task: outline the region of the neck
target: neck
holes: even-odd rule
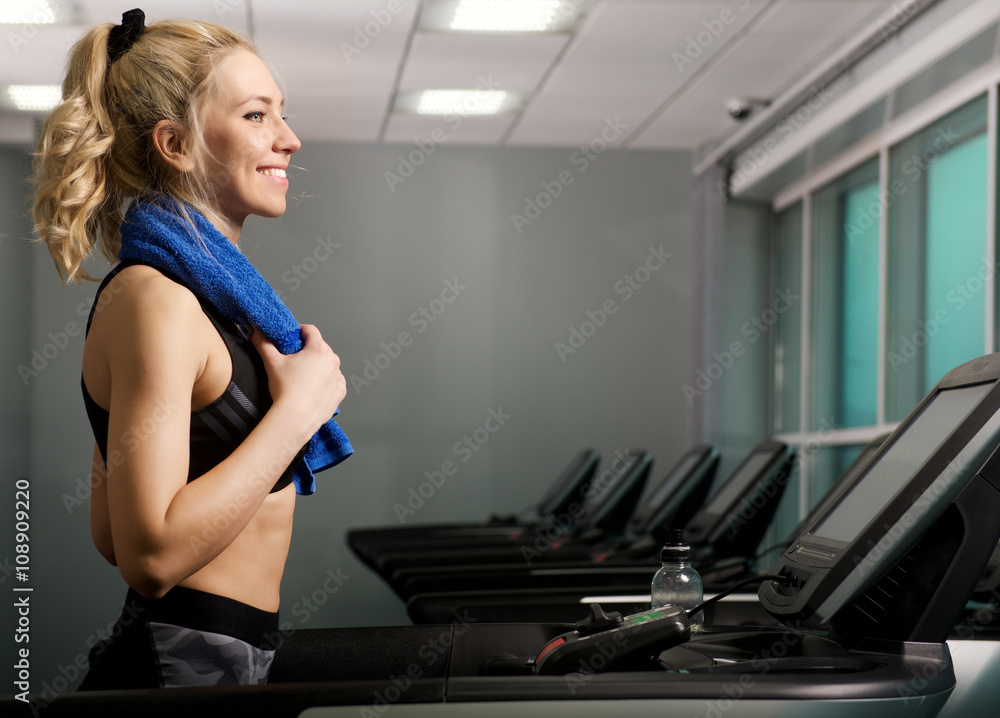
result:
[[[205,214],[206,219],[223,235],[233,244],[237,245],[241,235],[242,230],[243,220],[230,218],[216,210]]]

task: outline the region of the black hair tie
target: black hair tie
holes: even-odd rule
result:
[[[108,65],[112,64],[131,48],[139,36],[145,29],[145,15],[141,9],[132,9],[122,14],[122,23],[113,27],[110,31],[108,39]]]

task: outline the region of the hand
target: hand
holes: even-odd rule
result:
[[[296,419],[302,421],[309,437],[331,418],[347,393],[346,380],[340,370],[340,359],[323,339],[318,328],[312,325],[300,325],[304,347],[297,353],[283,356],[271,342],[256,328],[250,338],[264,362],[273,404],[289,407]]]

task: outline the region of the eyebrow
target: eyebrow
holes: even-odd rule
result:
[[[238,107],[252,102],[259,101],[269,105],[273,105],[273,98],[263,95],[253,95],[239,103],[238,102]],[[286,101],[281,96],[279,106],[283,107]]]

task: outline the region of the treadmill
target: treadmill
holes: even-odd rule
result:
[[[352,529],[347,532],[347,543],[356,556],[371,567],[381,551],[405,545],[411,539],[433,539],[448,540],[484,535],[509,535],[516,532],[554,525],[559,520],[565,521],[565,517],[572,519],[569,509],[571,505],[581,501],[596,473],[600,458],[599,452],[590,448],[585,448],[576,454],[535,506],[533,510],[534,520],[522,521],[513,516],[492,516],[486,521],[475,523],[424,524]]]
[[[547,621],[568,620],[594,602],[627,613],[645,610],[650,604],[650,583],[655,567],[650,567],[648,576],[639,575],[634,585],[618,585],[611,588],[592,586],[561,587],[535,591],[479,592],[455,592],[447,597],[419,596],[412,599],[414,620],[418,622],[438,622],[454,611],[470,612],[481,619],[495,622],[514,621]],[[784,549],[821,517],[854,483],[889,435],[885,434],[873,440],[865,447],[824,496],[781,545],[761,552],[758,558],[777,548]],[[714,604],[706,612],[706,621],[728,625],[776,625],[776,621],[763,611],[755,597],[750,599],[739,601],[729,600]],[[706,595],[724,590],[747,574],[733,575],[730,560],[723,560],[719,566],[702,567],[701,571]],[[994,556],[1000,561],[1000,548]]]
[[[386,556],[379,564],[380,571],[399,594],[395,584],[396,577],[457,566],[508,563],[523,567],[537,566],[560,561],[603,561],[610,557],[646,559],[658,551],[669,526],[688,522],[703,505],[711,487],[719,461],[719,454],[712,446],[700,445],[689,449],[660,482],[640,500],[638,507],[626,524],[623,535],[612,534],[597,527],[564,534],[537,532],[531,544],[468,548],[464,547],[418,556],[407,554]]]
[[[491,549],[512,557],[511,560],[523,561],[523,554],[551,545],[552,541],[584,540],[588,537],[618,538],[622,536],[643,492],[653,464],[653,457],[648,451],[633,449],[623,453],[618,452],[616,461],[593,479],[581,501],[570,505],[569,514],[574,521],[556,521],[554,525],[516,533],[445,540],[409,540],[404,548],[380,553],[375,559],[373,568],[387,580],[400,568],[453,563],[448,557],[463,549]]]
[[[63,694],[26,703],[11,697],[0,699],[0,711],[9,716],[33,716],[40,707],[53,718],[129,713],[159,718],[185,711],[211,711],[248,716],[329,718],[381,716],[390,710],[394,718],[538,716],[586,718],[706,715],[739,718],[818,716],[833,718],[935,718],[956,686],[953,664],[945,641],[1000,538],[1000,355],[996,353],[952,370],[893,434],[849,490],[785,552],[758,591],[760,602],[783,627],[731,630],[710,626],[692,636],[684,610],[670,606],[625,616],[595,608],[575,624],[486,624],[470,616],[446,625],[342,629],[282,629],[269,685]]]
[[[653,549],[644,559],[609,556],[600,561],[550,562],[534,568],[515,563],[436,569],[432,567],[400,570],[393,577],[393,588],[407,600],[407,612],[414,623],[438,623],[447,620],[455,605],[474,607],[480,620],[534,620],[535,613],[513,614],[513,609],[533,604],[551,594],[557,595],[561,604],[568,593],[575,600],[595,592],[632,593],[648,589],[653,574],[659,565],[658,546]],[[779,502],[796,457],[790,447],[780,442],[765,439],[753,449],[703,507],[685,526],[685,537],[695,550],[696,568],[714,566],[715,575],[721,580],[747,574],[752,557],[744,554],[754,551],[767,529]],[[567,613],[545,599],[544,620],[566,620]]]

